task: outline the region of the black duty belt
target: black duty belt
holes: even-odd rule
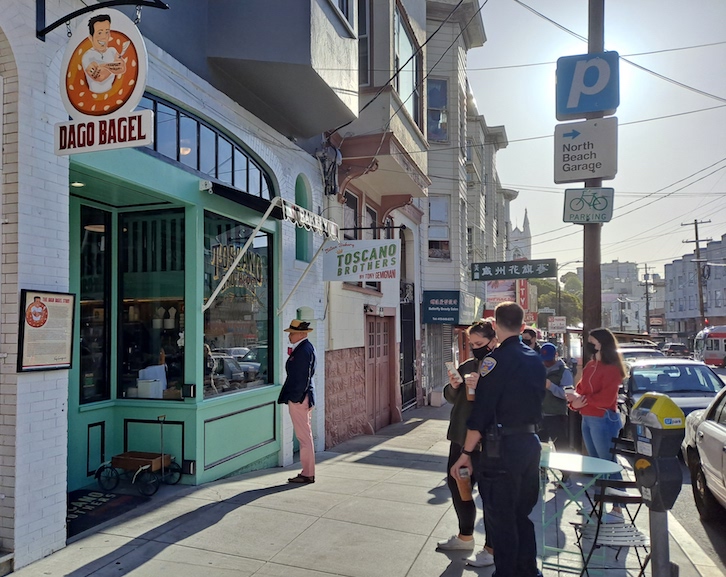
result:
[[[535,424],[527,424],[526,425],[508,426],[502,426],[500,430],[500,435],[505,436],[519,434],[534,433],[538,432]]]

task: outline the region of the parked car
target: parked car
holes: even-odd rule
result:
[[[266,378],[267,374],[267,354],[268,352],[267,345],[259,345],[255,346],[252,346],[248,352],[244,355],[240,361],[240,366],[251,378],[258,375],[261,378]]]
[[[230,356],[217,352],[211,352],[211,358],[214,363],[212,370],[212,374],[216,376],[223,376],[230,381],[245,381],[245,372],[237,361],[237,360]]]
[[[723,514],[723,508],[726,508],[726,462],[724,458],[724,447],[726,447],[726,387],[712,401],[706,409],[691,412],[686,419],[685,434],[681,447],[683,457],[690,470],[692,490],[696,506],[702,520],[709,520]]]
[[[654,357],[661,358],[665,356],[661,351],[653,348],[644,348],[626,347],[624,348],[620,347],[618,351],[626,363],[630,364],[635,361],[641,359],[653,358]]]
[[[690,357],[691,353],[686,345],[682,343],[666,343],[661,351],[667,356],[671,356],[687,358]]]
[[[624,436],[630,437],[629,426],[631,408],[645,392],[656,392],[668,395],[683,411],[686,416],[694,410],[704,409],[724,386],[723,380],[713,370],[703,363],[687,359],[680,359],[669,357],[653,358],[636,360],[629,366],[629,374],[624,381],[619,399],[619,409],[625,416]]]
[[[251,350],[247,347],[232,347],[230,348],[218,349],[214,349],[213,352],[217,353],[221,353],[232,357],[239,361]]]

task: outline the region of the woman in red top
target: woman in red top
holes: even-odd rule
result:
[[[575,388],[575,392],[566,394],[570,408],[579,411],[582,416],[582,434],[589,456],[615,461],[615,456],[611,451],[613,437],[617,437],[622,427],[620,416],[617,410],[617,400],[620,385],[626,374],[621,356],[617,350],[618,346],[616,338],[608,328],[596,328],[589,333],[587,347],[591,359],[583,369],[581,377]],[[602,517],[604,522],[615,523],[624,521],[621,507],[615,505],[610,513]],[[611,479],[622,479],[620,472],[610,476]]]

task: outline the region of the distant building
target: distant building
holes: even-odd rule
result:
[[[531,251],[532,247],[530,226],[527,212],[525,209],[524,223],[523,221],[522,229],[515,228],[511,231],[510,238],[510,251],[509,260],[531,259],[532,257]]]
[[[696,259],[695,251],[665,265],[665,313],[667,330],[680,337],[690,339],[703,328],[699,295],[698,270],[701,275],[701,292],[703,300],[703,315],[710,325],[726,325],[726,306],[724,302],[726,291],[726,235],[722,235],[720,240],[708,242],[700,251],[700,263]]]

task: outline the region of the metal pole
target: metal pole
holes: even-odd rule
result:
[[[670,562],[669,551],[668,516],[667,511],[655,511],[651,509],[649,512],[649,522],[651,546],[651,574],[654,576],[661,576],[666,577],[670,576],[672,571]]]
[[[600,269],[601,259],[601,223],[588,223],[583,225],[583,261],[583,342],[585,342],[590,331],[602,325],[601,294],[601,273]],[[604,0],[588,0],[588,53],[600,53],[604,51]],[[585,180],[585,188],[598,188],[602,186],[602,178]],[[603,112],[587,115],[590,119],[603,117]]]

